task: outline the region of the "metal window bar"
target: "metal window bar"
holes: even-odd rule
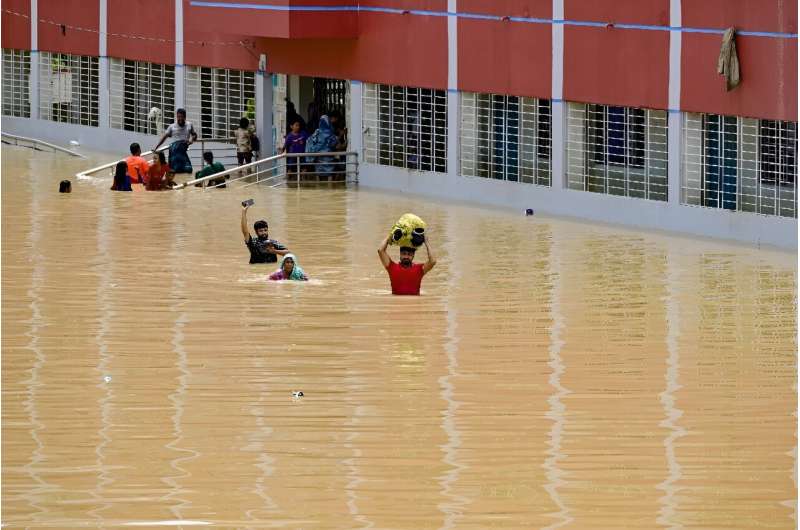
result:
[[[667,111],[591,104],[568,103],[567,168],[567,188],[606,194],[662,201],[667,201],[668,191]]]
[[[166,127],[174,121],[175,73],[175,66],[146,62],[112,58],[110,64],[110,126],[114,128],[156,135],[162,133]],[[151,114],[151,108],[157,110]]]
[[[365,84],[363,100],[365,136],[364,141],[364,156],[366,161],[379,164],[423,171],[447,172],[447,92],[442,90],[383,85]]]
[[[683,121],[683,165],[681,191],[681,202],[685,204],[786,217],[797,217],[797,122],[792,122],[707,114],[685,113]]]
[[[198,132],[205,137],[220,137],[229,135],[236,129],[241,118],[246,117],[251,120],[255,120],[255,72],[221,68],[195,67],[186,69],[186,89],[187,115],[190,107]]]
[[[91,126],[99,126],[99,61],[97,57],[92,57],[58,53],[42,52],[40,56],[40,77],[39,81],[40,115],[41,119]]]
[[[26,50],[4,49],[2,51],[2,114],[6,116],[30,118],[30,97],[29,93],[30,71],[30,52]]]
[[[549,186],[551,182],[551,167],[550,163],[551,143],[550,127],[551,115],[550,101],[533,98],[490,94],[461,93],[461,175],[483,177]]]
[[[272,109],[273,118],[272,145],[276,146],[280,144],[287,130],[286,117],[286,104],[285,99],[287,95],[287,75],[283,74],[272,74],[273,96],[273,111]]]

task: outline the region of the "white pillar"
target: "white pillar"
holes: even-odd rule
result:
[[[276,151],[274,143],[280,135],[276,136],[273,130],[273,93],[272,76],[267,71],[267,60],[265,55],[261,54],[259,62],[259,67],[256,76],[256,100],[255,104],[256,120],[256,130],[261,142],[261,151],[259,154],[262,158],[273,155]]]
[[[681,60],[682,38],[680,30],[672,29],[670,33],[669,91],[668,146],[668,200],[671,205],[677,207],[680,203],[680,194],[682,159],[682,123],[680,110],[681,76]],[[681,6],[681,0],[670,0],[670,28],[680,28],[682,23]]]
[[[30,9],[31,56],[29,85],[30,119],[39,119],[40,115],[39,102],[39,69],[38,34],[38,0],[30,0]]]
[[[565,152],[566,130],[566,105],[563,99],[564,34],[564,0],[553,0],[552,6],[554,23],[552,25],[552,58],[551,81],[551,138],[552,142],[551,161],[552,188],[559,191],[565,187]]]
[[[175,59],[175,93],[174,100],[176,109],[181,108],[185,108],[185,79],[184,56],[184,35],[183,12],[183,0],[175,0]]]
[[[448,114],[447,125],[448,129],[447,136],[447,173],[454,176],[458,176],[460,172],[459,165],[460,148],[459,119],[460,106],[458,86],[458,39],[457,30],[458,26],[457,11],[457,0],[448,0],[448,71],[447,110]]]
[[[358,153],[359,163],[363,162],[363,117],[362,112],[363,86],[361,81],[353,80],[350,83],[350,116],[348,117],[349,139],[350,144],[349,150]]]
[[[108,0],[100,0],[99,7],[99,57],[98,72],[99,80],[98,105],[99,127],[110,127],[110,71],[107,45],[108,5]]]

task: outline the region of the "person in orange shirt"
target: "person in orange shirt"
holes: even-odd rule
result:
[[[128,169],[128,174],[131,180],[131,184],[146,184],[149,179],[149,165],[145,159],[141,155],[141,149],[139,143],[132,143],[130,146],[131,155],[125,159]]]

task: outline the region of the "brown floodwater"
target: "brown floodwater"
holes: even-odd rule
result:
[[[227,528],[379,529],[454,528],[795,528],[797,508],[796,254],[552,218],[357,189],[266,189],[121,193],[108,192],[109,182],[70,177],[93,162],[21,148],[2,148],[2,521],[10,527],[216,526]],[[395,219],[408,210],[426,219],[439,265],[424,279],[421,297],[392,297],[375,249]],[[267,283],[273,265],[249,265],[239,226],[241,200],[253,196],[250,222],[267,217],[272,236],[288,245],[313,281],[306,283]],[[57,194],[59,179],[73,179],[72,195]]]

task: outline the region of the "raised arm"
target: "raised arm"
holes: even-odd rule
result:
[[[431,270],[436,264],[436,259],[433,255],[428,243],[429,238],[427,233],[425,238],[424,243],[426,249],[427,257],[427,261],[423,265],[423,273],[425,274]]]
[[[241,225],[241,229],[244,237],[244,241],[247,242],[250,238],[250,234],[247,221],[247,210],[249,206],[242,206]]]
[[[391,260],[387,252],[387,248],[389,244],[390,240],[390,235],[387,235],[385,239],[382,243],[378,250],[378,254],[381,261],[384,267],[384,268],[388,268],[391,262]]]
[[[164,132],[159,141],[153,149],[154,153],[157,150],[170,134],[170,130],[168,129]]]

